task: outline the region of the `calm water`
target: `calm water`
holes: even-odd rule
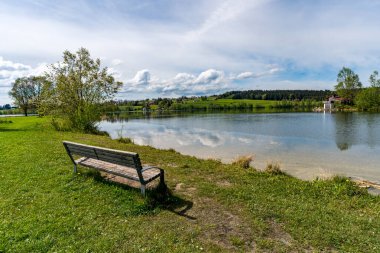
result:
[[[310,179],[319,176],[327,176],[338,174],[362,178],[380,183],[380,114],[350,113],[325,114],[321,113],[264,113],[262,114],[215,114],[193,115],[182,117],[151,118],[122,120],[114,122],[104,121],[100,122],[100,128],[109,132],[112,138],[117,138],[121,135],[133,139],[135,143],[142,145],[149,145],[159,148],[167,149],[172,148],[184,154],[193,155],[202,158],[218,158],[225,162],[230,162],[239,155],[253,154],[255,158],[252,165],[260,169],[264,168],[267,162],[279,162],[284,170],[295,176],[306,179]]]

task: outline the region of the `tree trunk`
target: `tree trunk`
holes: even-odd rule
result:
[[[27,113],[28,108],[26,106],[24,109],[23,107],[24,113],[25,114],[23,115],[28,116],[28,111]]]

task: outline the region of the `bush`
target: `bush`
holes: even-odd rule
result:
[[[134,143],[132,139],[127,137],[120,137],[116,140],[120,143],[129,144]]]
[[[266,172],[273,175],[285,175],[286,173],[282,171],[279,163],[277,162],[271,162],[266,165],[265,172]]]
[[[13,123],[11,120],[0,120],[0,124],[6,124]]]
[[[250,167],[250,163],[253,161],[253,155],[248,155],[246,156],[240,156],[235,159],[232,163],[232,165],[235,165],[240,167],[244,169],[248,169]]]

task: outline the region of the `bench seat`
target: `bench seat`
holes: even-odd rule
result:
[[[74,161],[80,165],[89,167],[122,177],[131,179],[139,182],[139,177],[137,172],[135,168],[131,168],[126,166],[119,165],[91,158],[83,157]],[[160,169],[153,167],[148,167],[142,166],[142,174],[144,182],[148,183],[160,176]]]

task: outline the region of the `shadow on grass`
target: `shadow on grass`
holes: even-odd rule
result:
[[[6,128],[0,128],[0,132],[13,132],[26,131],[22,129],[18,129]]]
[[[196,217],[191,216],[186,213],[193,207],[193,202],[181,198],[177,196],[173,195],[169,188],[165,185],[159,184],[156,188],[151,189],[146,192],[146,202],[148,209],[152,211],[157,208],[169,211],[173,213],[191,220],[196,220]],[[95,180],[104,184],[116,186],[129,191],[136,191],[140,194],[140,188],[136,188],[136,186],[132,186],[121,182],[109,180],[111,179],[105,177],[98,171],[91,170],[85,174],[88,176],[92,176]]]

